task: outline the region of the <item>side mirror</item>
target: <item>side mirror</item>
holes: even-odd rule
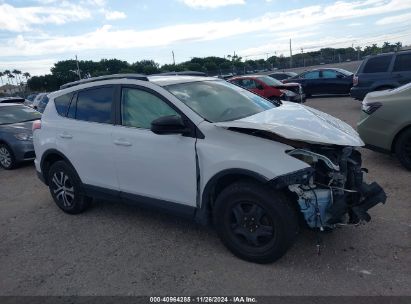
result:
[[[170,115],[168,116],[164,116],[154,120],[151,123],[151,131],[156,134],[162,135],[171,134],[186,134],[190,132],[190,129],[186,127],[183,121],[180,116],[174,115]]]

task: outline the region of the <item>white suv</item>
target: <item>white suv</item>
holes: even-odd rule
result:
[[[366,210],[380,202],[385,203],[385,193],[376,183],[364,184],[360,153],[354,148],[364,145],[357,133],[349,126],[336,118],[303,105],[286,102],[272,102],[225,81],[214,78],[187,76],[147,76],[133,75],[114,75],[88,79],[64,85],[61,90],[50,94],[49,101],[41,120],[33,124],[36,157],[35,164],[38,175],[50,189],[51,194],[56,203],[63,211],[73,214],[83,212],[92,198],[98,198],[133,201],[190,217],[204,224],[213,223],[224,244],[236,255],[247,260],[262,263],[271,262],[281,257],[292,244],[301,222],[316,230],[331,229],[339,225],[371,220]]]

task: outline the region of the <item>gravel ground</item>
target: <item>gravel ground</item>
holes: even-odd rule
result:
[[[324,245],[321,257],[317,255],[315,233],[304,230],[294,245],[284,257],[274,264],[260,265],[245,262],[235,257],[223,247],[212,229],[201,227],[187,221],[148,211],[132,206],[117,203],[97,202],[89,211],[77,216],[71,216],[63,213],[55,206],[47,189],[36,177],[34,166],[29,164],[12,171],[0,170],[0,295],[235,295],[411,295],[411,221],[410,217],[411,173],[402,168],[396,158],[363,150],[364,166],[370,169],[369,180],[376,180],[384,187],[388,195],[387,204],[377,206],[371,210],[372,221],[365,226],[344,228],[322,236]],[[336,116],[354,126],[360,114],[360,104],[348,97],[309,99],[308,105]]]

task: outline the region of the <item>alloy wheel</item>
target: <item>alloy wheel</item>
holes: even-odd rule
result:
[[[68,175],[61,171],[57,172],[55,172],[52,178],[52,190],[57,200],[63,204],[65,208],[69,208],[73,206],[74,196],[74,188],[72,184]]]
[[[11,166],[12,162],[12,158],[10,153],[8,149],[5,147],[0,147],[0,162],[2,165],[3,166],[7,168]]]
[[[231,225],[231,229],[234,236],[241,242],[247,245],[250,245],[254,247],[262,247],[271,241],[274,236],[274,226],[272,221],[264,209],[259,205],[255,203],[245,202],[239,202],[232,208]]]

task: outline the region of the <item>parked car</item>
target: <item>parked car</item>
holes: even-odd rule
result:
[[[305,102],[305,95],[300,84],[296,83],[292,83],[284,84],[277,80],[270,77],[266,75],[255,75],[251,76],[244,76],[234,77],[227,80],[228,81],[239,86],[251,91],[259,95],[271,100],[286,100],[300,103]]]
[[[292,244],[298,230],[298,209],[310,227],[317,229],[332,229],[339,223],[357,223],[370,220],[367,210],[380,202],[385,202],[385,193],[379,185],[364,183],[360,152],[355,148],[364,145],[355,130],[345,123],[325,113],[292,102],[273,103],[247,90],[217,78],[188,76],[154,76],[148,78],[142,75],[128,76],[115,75],[88,79],[64,85],[61,90],[50,94],[42,119],[33,123],[34,144],[36,153],[35,165],[39,178],[47,185],[57,206],[67,213],[74,214],[85,211],[92,197],[136,202],[192,218],[203,224],[213,223],[224,244],[237,256],[250,261],[265,263],[279,259]]]
[[[367,57],[362,63],[355,74],[354,79],[354,83],[350,93],[353,98],[361,100],[365,97],[367,93],[374,91],[380,91],[395,88],[405,84],[411,81],[411,50],[381,54],[373,56]]]
[[[411,83],[398,88],[377,92],[368,93],[363,101],[362,108],[362,116],[357,126],[358,132],[368,148],[382,152],[391,153],[395,153],[399,160],[407,169],[411,170]]]
[[[272,73],[267,76],[269,76],[275,79],[280,81],[288,79],[292,77],[294,77],[298,75],[297,73],[293,72],[287,72],[283,71],[285,72],[278,72]]]
[[[11,170],[20,162],[34,159],[35,155],[32,139],[32,122],[41,118],[41,114],[34,110],[26,106],[19,104],[15,104],[9,103],[5,104],[1,103],[0,106],[0,166],[5,169]]]
[[[342,69],[332,68],[334,69],[326,68],[318,69],[303,72],[298,75],[285,80],[282,82],[287,83],[292,82],[301,84],[305,93],[308,98],[313,95],[336,94],[349,94],[351,88],[353,84],[353,73]]]
[[[35,98],[31,104],[29,106],[36,110],[43,109],[45,108],[45,104],[47,104],[48,100],[47,93],[39,93]]]
[[[21,97],[3,97],[1,98],[0,99],[0,103],[24,103],[25,101],[25,99]]]

